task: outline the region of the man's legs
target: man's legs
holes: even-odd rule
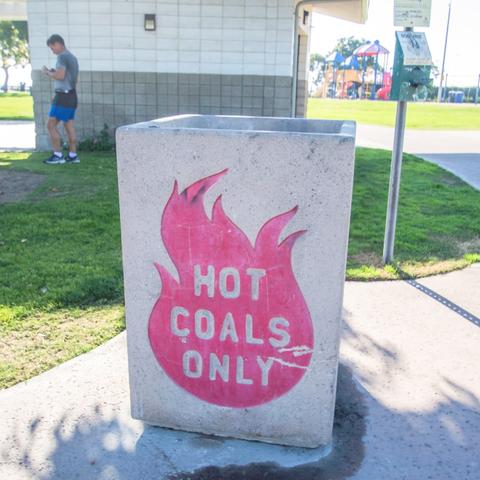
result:
[[[64,126],[67,133],[69,144],[69,153],[66,159],[68,163],[80,163],[80,160],[76,152],[76,134],[74,124],[74,120],[72,119],[64,122]]]
[[[59,121],[58,119],[53,117],[49,117],[47,123],[47,128],[50,136],[52,147],[54,152],[61,152],[61,138],[57,128]]]
[[[74,124],[74,120],[70,120],[66,122],[65,121],[64,126],[68,137],[69,145],[69,151],[72,153],[76,153],[76,134]]]
[[[65,163],[65,159],[62,152],[61,145],[61,138],[57,128],[59,121],[57,118],[50,116],[47,122],[47,127],[50,137],[53,150],[53,155],[44,161],[44,163],[49,164],[61,164]]]

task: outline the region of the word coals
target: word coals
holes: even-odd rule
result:
[[[268,326],[267,338],[255,333],[255,322],[252,314],[246,313],[239,318],[235,318],[232,312],[228,311],[220,318],[215,318],[214,312],[200,307],[193,312],[182,306],[174,305],[171,310],[170,319],[170,328],[173,335],[187,339],[190,335],[194,335],[200,340],[221,342],[244,343],[250,345],[263,345],[266,341],[274,348],[288,347],[291,338],[288,332],[289,321],[281,316],[274,316],[269,319]],[[258,366],[258,378],[246,378],[245,373],[245,358],[239,355],[234,360],[227,354],[219,356],[213,350],[205,360],[200,352],[196,350],[187,350],[183,355],[183,372],[186,377],[197,378],[207,374],[210,380],[215,381],[219,378],[225,382],[229,382],[234,375],[234,381],[239,384],[251,384],[258,379],[263,386],[268,386],[269,373],[275,359],[270,357],[265,359],[258,354],[255,359]],[[248,289],[248,294],[251,300],[258,301],[260,297],[261,283],[266,274],[265,269],[253,268],[246,268],[246,276],[249,280],[249,285],[242,285],[239,271],[233,267],[226,267],[221,269],[215,283],[215,267],[209,264],[206,272],[202,272],[201,265],[194,265],[193,283],[195,296],[200,297],[204,295],[211,299],[215,298],[215,294],[219,295],[224,299],[236,299],[240,298],[242,288]],[[218,288],[217,293],[214,289],[217,282]]]

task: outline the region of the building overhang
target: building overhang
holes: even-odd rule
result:
[[[368,12],[369,0],[322,0],[320,1],[312,1],[311,4],[312,10],[321,14],[358,23],[366,23]]]
[[[26,0],[0,0],[0,20],[9,20],[7,21],[16,20],[27,20],[27,4]]]
[[[358,23],[365,23],[367,19],[368,8],[369,0],[327,0],[315,1],[311,1],[312,10],[319,13],[330,16]],[[27,20],[27,0],[0,0],[0,20]],[[306,6],[309,3],[305,2]]]

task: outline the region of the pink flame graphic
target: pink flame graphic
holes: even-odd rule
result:
[[[154,307],[149,320],[148,333],[152,349],[162,368],[175,383],[194,395],[213,404],[232,407],[245,407],[263,404],[283,395],[298,383],[308,368],[313,347],[313,331],[311,318],[303,296],[294,277],[291,264],[291,251],[295,242],[305,231],[294,232],[278,245],[278,239],[282,230],[296,212],[297,208],[272,218],[262,226],[253,247],[245,234],[228,217],[223,210],[220,196],[215,200],[211,220],[206,214],[203,203],[204,195],[228,170],[223,171],[195,182],[179,194],[177,182],[162,214],[161,235],[165,246],[178,271],[178,283],[165,268],[156,264],[162,283],[161,295]]]

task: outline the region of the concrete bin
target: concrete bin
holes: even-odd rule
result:
[[[122,127],[117,132],[117,148],[132,417],[154,425],[190,431],[304,447],[330,446],[332,432],[342,303],[353,177],[355,125],[351,122],[278,118],[185,115]]]

